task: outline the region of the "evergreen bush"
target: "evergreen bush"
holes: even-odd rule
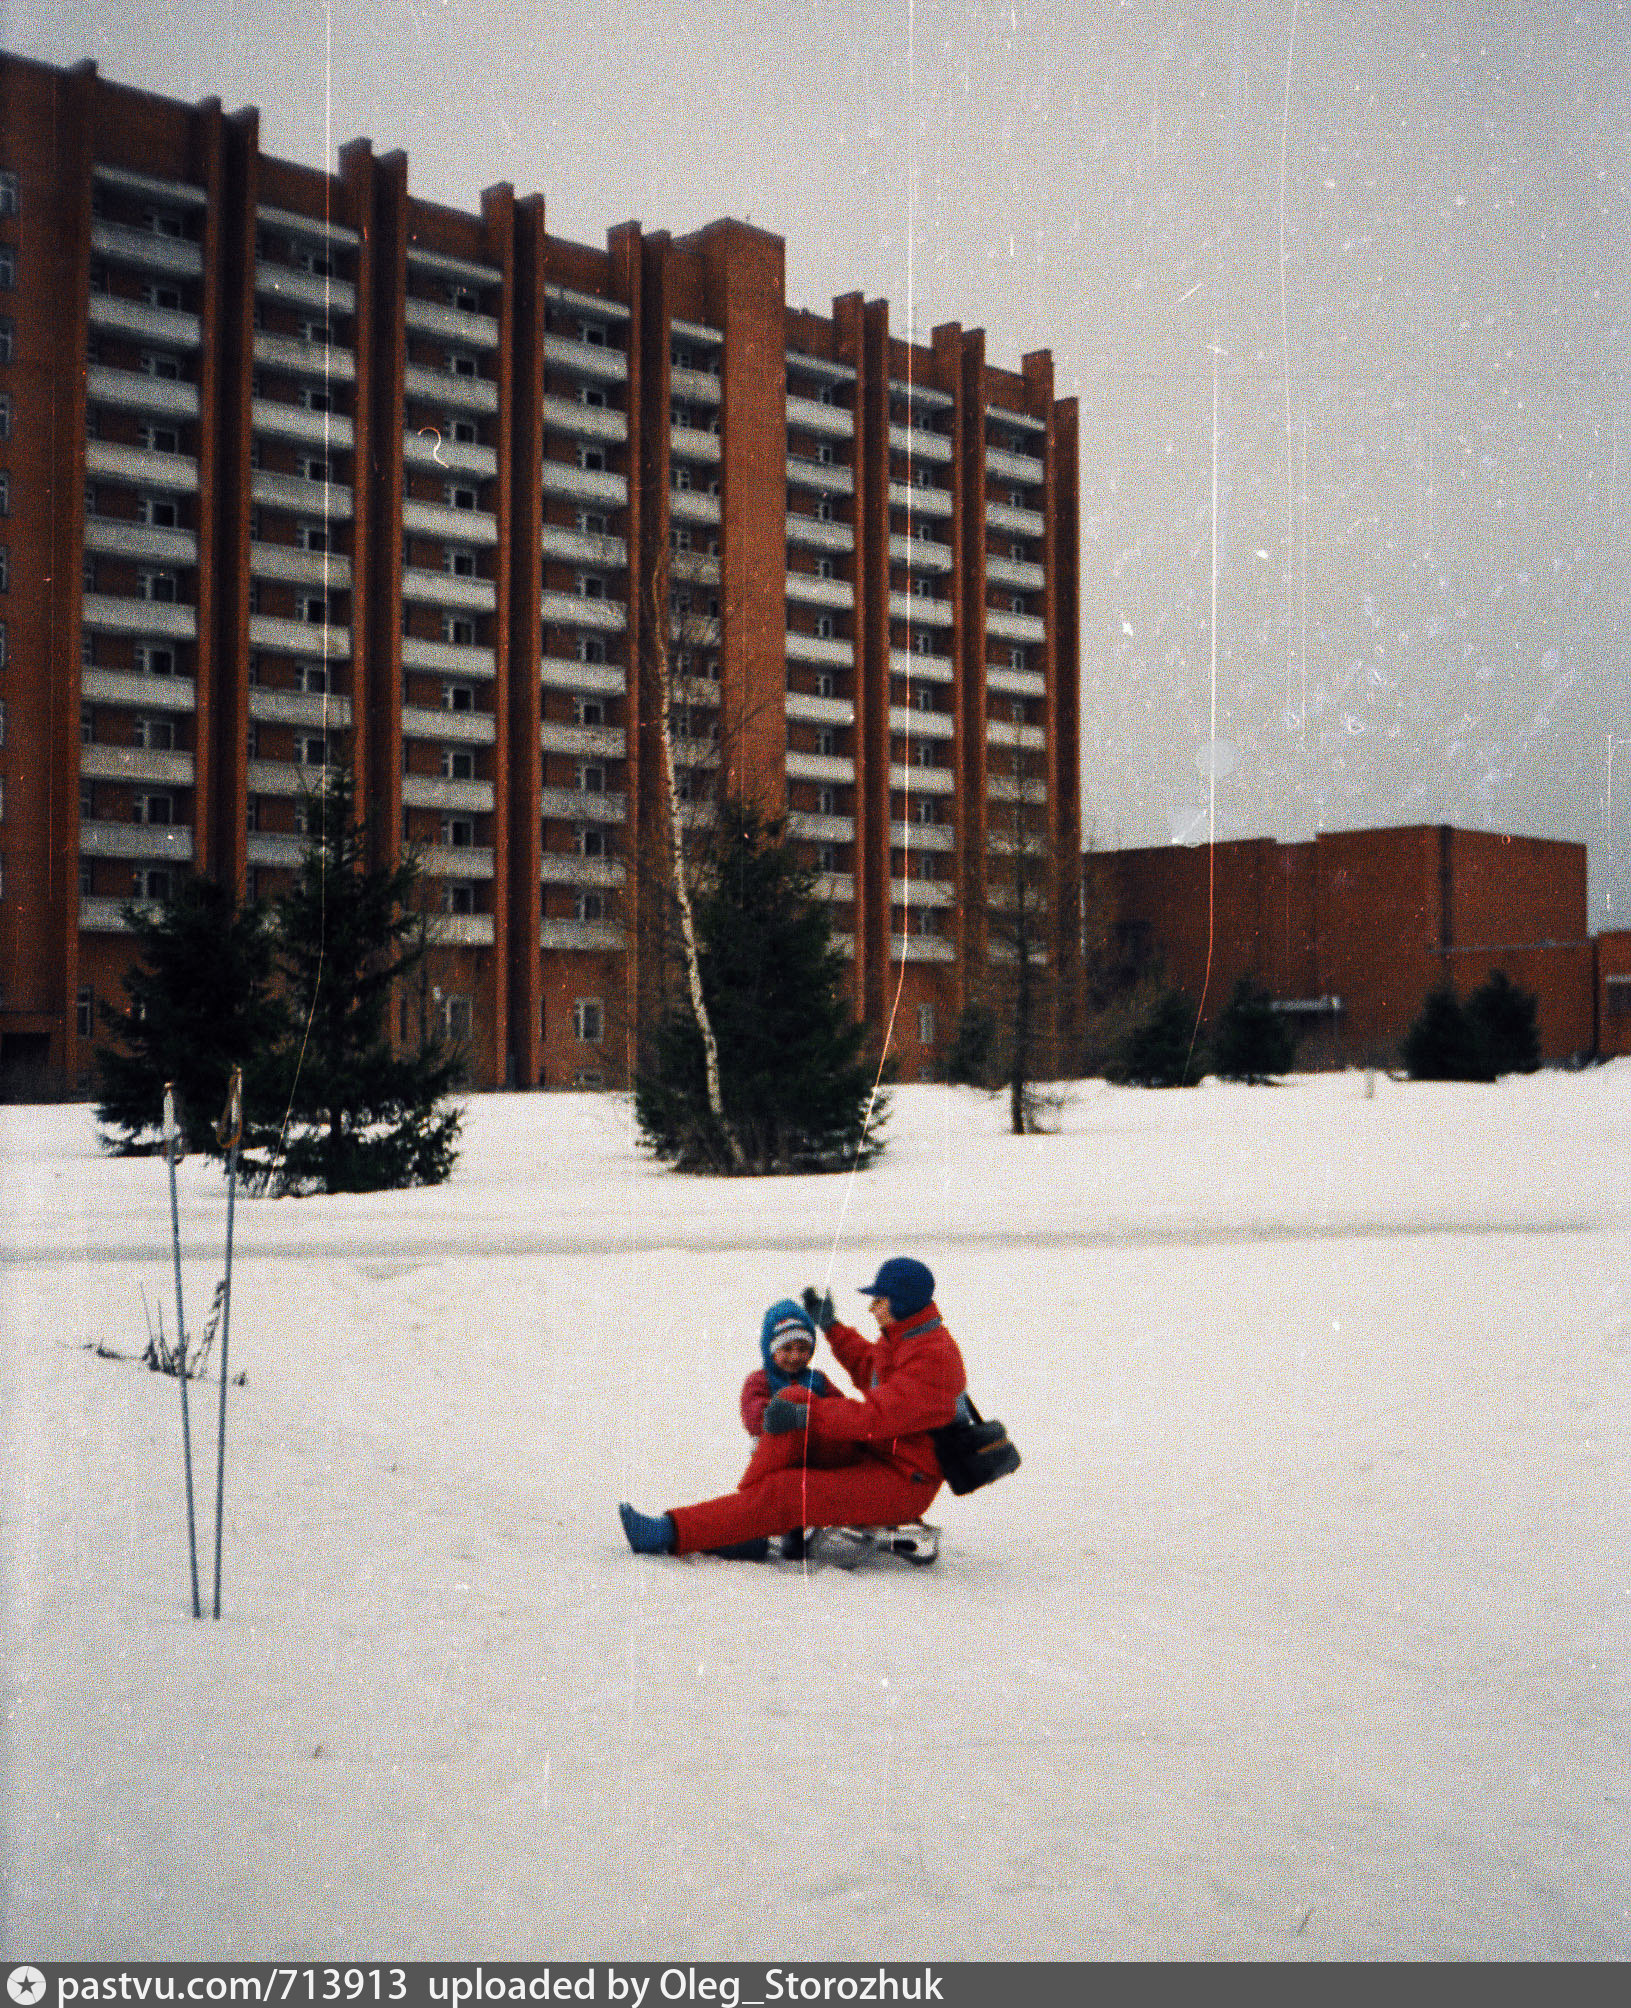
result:
[[[1218,1019],[1209,1044],[1213,1067],[1221,1078],[1259,1085],[1291,1070],[1295,1056],[1296,1036],[1283,1014],[1274,1011],[1269,993],[1247,976],[1241,976]]]
[[[1194,1085],[1206,1072],[1204,1052],[1196,1036],[1197,1016],[1193,1002],[1179,989],[1162,990],[1143,1017],[1136,1022],[1121,1041],[1108,1071],[1108,1079],[1124,1084],[1162,1088]]]

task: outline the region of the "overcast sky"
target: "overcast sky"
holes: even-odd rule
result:
[[[185,99],[259,105],[265,148],[316,165],[352,136],[408,151],[414,192],[467,208],[495,181],[545,194],[552,231],[591,243],[628,216],[680,234],[732,213],[785,236],[790,299],[816,308],[856,288],[890,300],[895,327],[984,326],[995,363],[1050,346],[1060,393],[1082,402],[1084,822],[1101,846],[1438,821],[1588,842],[1593,927],[1631,924],[1631,410],[1626,375],[1631,209],[1631,23],[1625,2],[1280,0],[1280,4],[967,4],[967,0],[642,0],[626,8],[582,0],[413,0],[52,5],[0,0],[5,46]]]

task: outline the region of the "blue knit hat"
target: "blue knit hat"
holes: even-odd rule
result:
[[[874,1280],[862,1288],[862,1294],[870,1299],[883,1298],[887,1300],[893,1317],[897,1320],[908,1318],[929,1304],[934,1296],[934,1278],[927,1266],[913,1259],[896,1257],[885,1261],[880,1267]]]
[[[761,1355],[767,1369],[774,1369],[773,1355],[776,1346],[789,1340],[802,1339],[808,1342],[813,1350],[816,1342],[816,1330],[812,1320],[799,1303],[791,1299],[783,1299],[771,1305],[764,1315],[761,1327]]]

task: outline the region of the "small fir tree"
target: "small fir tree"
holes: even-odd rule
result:
[[[1492,1075],[1535,1072],[1540,1066],[1537,997],[1514,983],[1504,970],[1497,970],[1468,997],[1464,1011]]]
[[[1206,1071],[1203,1051],[1197,1039],[1197,1015],[1192,1001],[1179,989],[1168,989],[1160,993],[1145,1016],[1134,1025],[1122,1041],[1109,1071],[1109,1079],[1125,1084],[1162,1088],[1195,1085]]]
[[[785,839],[782,823],[734,799],[721,805],[717,822],[698,859],[695,917],[700,981],[717,1050],[719,1091],[729,1132],[710,1103],[706,1054],[696,1015],[688,1004],[675,1004],[657,1021],[635,1087],[635,1109],[642,1137],[658,1158],[681,1170],[726,1174],[831,1171],[869,1162],[879,1149],[883,1099],[873,1100],[874,1075],[863,1056],[864,1033],[843,999],[844,961],[832,943],[828,913]]]
[[[97,1117],[106,1147],[125,1155],[159,1148],[165,1086],[173,1082],[184,1150],[221,1155],[213,1125],[223,1112],[232,1068],[242,1066],[248,1105],[266,1104],[287,1019],[273,987],[274,946],[264,909],[239,903],[232,891],[209,877],[188,877],[155,914],[127,905],[124,915],[138,952],[122,981],[125,1009],[100,1001],[99,1016],[114,1042],[96,1046]]]
[[[1274,1011],[1269,993],[1247,976],[1241,976],[1209,1039],[1213,1067],[1221,1078],[1259,1085],[1289,1071],[1295,1058],[1296,1038],[1284,1015]]]
[[[1422,1009],[1400,1045],[1401,1058],[1410,1077],[1419,1080],[1489,1081],[1494,1078],[1482,1040],[1450,984],[1444,983],[1427,994]]]
[[[1001,1084],[1002,1076],[997,1050],[997,1024],[994,1012],[984,1003],[970,1002],[961,1009],[939,1070],[943,1080],[952,1084],[972,1086],[989,1090]]]
[[[411,858],[388,868],[369,868],[350,773],[335,769],[311,801],[316,827],[293,886],[277,903],[280,954],[293,1018],[274,1124],[256,1131],[257,1151],[246,1159],[251,1172],[277,1192],[368,1191],[441,1183],[454,1167],[461,1114],[444,1103],[461,1070],[458,1052],[432,1034],[414,1052],[395,1053],[386,1026],[393,986],[416,968],[427,949],[423,919],[410,908],[420,869]]]

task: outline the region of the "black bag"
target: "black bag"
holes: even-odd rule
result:
[[[983,1420],[971,1399],[965,1394],[960,1396],[957,1419],[932,1433],[932,1439],[945,1481],[954,1495],[964,1496],[1018,1469],[1022,1458],[999,1420]]]

